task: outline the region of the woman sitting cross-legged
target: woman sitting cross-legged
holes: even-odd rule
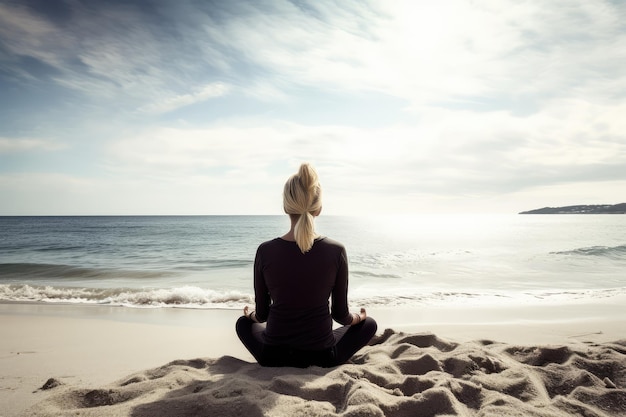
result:
[[[316,172],[310,164],[302,164],[297,174],[291,176],[285,184],[283,197],[284,209],[291,219],[291,229],[284,236],[262,243],[257,250],[254,265],[255,310],[244,307],[244,315],[236,322],[236,331],[241,341],[261,366],[282,366],[305,367],[311,366],[332,367],[342,364],[370,341],[377,329],[376,321],[367,315],[365,309],[361,308],[359,313],[350,313],[348,309],[348,268],[346,250],[342,244],[329,238],[316,235],[314,227],[314,218],[321,213],[321,189]],[[333,319],[343,326],[333,330]]]

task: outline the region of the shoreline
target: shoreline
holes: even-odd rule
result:
[[[134,373],[161,366],[176,360],[233,357],[240,361],[253,362],[253,358],[240,343],[234,331],[234,324],[241,311],[225,309],[187,309],[183,308],[149,309],[87,305],[0,302],[0,324],[4,336],[0,341],[0,401],[3,417],[15,416],[54,394],[55,390],[46,391],[38,390],[49,378],[56,378],[68,387],[95,387],[112,383]],[[623,296],[607,299],[563,304],[498,306],[461,305],[457,306],[425,306],[421,308],[368,308],[368,313],[378,321],[380,335],[387,329],[408,334],[429,333],[456,343],[467,343],[481,340],[514,345],[571,345],[608,343],[626,339],[626,300]]]

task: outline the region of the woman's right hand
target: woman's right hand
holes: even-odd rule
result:
[[[367,316],[367,314],[365,308],[361,308],[360,311],[360,313],[356,314],[358,313],[353,314],[353,320],[351,324],[351,325],[355,325],[365,320]]]

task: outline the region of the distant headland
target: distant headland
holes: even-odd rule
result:
[[[548,207],[527,211],[520,212],[519,214],[626,214],[626,203],[619,203],[621,204],[607,205],[578,205],[559,207]]]

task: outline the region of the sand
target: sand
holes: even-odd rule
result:
[[[380,332],[373,341],[354,356],[350,363],[331,369],[262,368],[256,364],[234,336],[233,326],[239,312],[227,310],[143,310],[108,307],[8,304],[0,304],[0,416],[442,416],[626,416],[626,299],[614,298],[591,303],[584,302],[559,305],[430,307],[422,309],[370,309],[370,314],[378,320]]]

